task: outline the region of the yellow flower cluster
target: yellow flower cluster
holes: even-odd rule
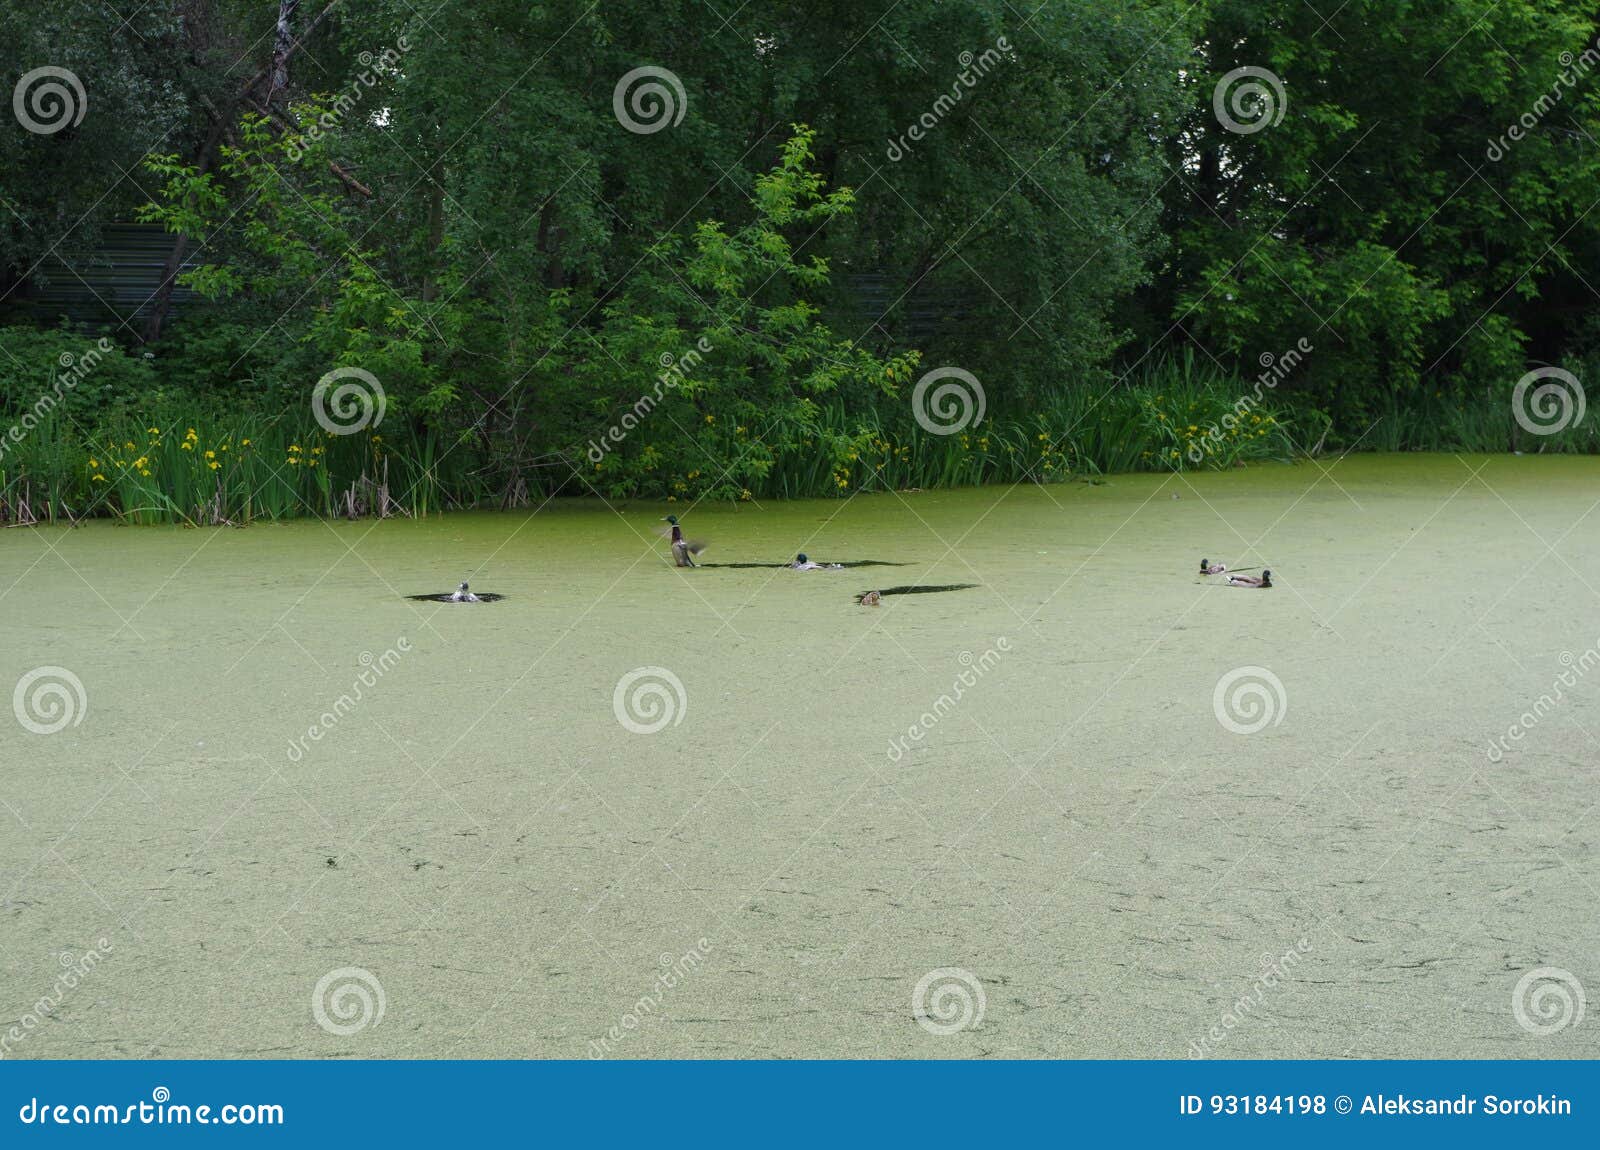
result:
[[[910,456],[910,446],[895,447],[889,440],[874,438],[871,445],[879,451],[884,453],[889,459],[904,459]]]

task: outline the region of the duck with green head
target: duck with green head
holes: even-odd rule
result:
[[[797,555],[795,560],[788,565],[790,569],[802,571],[831,570],[841,570],[843,565],[836,563],[823,564],[810,559],[806,553],[802,552]]]
[[[701,541],[686,540],[683,536],[677,515],[669,515],[662,520],[670,525],[670,546],[674,564],[679,567],[687,567],[692,568],[696,566],[693,557],[706,549],[706,544]]]

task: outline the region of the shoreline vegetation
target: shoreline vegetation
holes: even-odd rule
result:
[[[65,403],[7,412],[0,430],[0,524],[63,523],[102,517],[130,524],[240,525],[259,520],[435,515],[444,511],[517,507],[555,495],[693,502],[838,497],[860,492],[1082,481],[1119,473],[1216,470],[1320,455],[1331,420],[1191,357],[1166,356],[1108,390],[1065,389],[1026,414],[995,414],[949,435],[920,427],[907,406],[876,397],[854,409],[836,395],[808,408],[809,420],[797,426],[748,425],[714,412],[654,410],[620,446],[596,459],[580,445],[528,461],[496,459],[470,428],[453,430],[401,415],[346,435],[327,431],[308,410],[274,415],[170,398],[157,415],[135,416],[115,405],[87,423]],[[1580,426],[1555,436],[1520,435],[1507,399],[1485,396],[1475,405],[1456,400],[1432,419],[1425,409],[1380,416],[1356,450],[1595,453],[1597,441]],[[678,435],[690,423],[704,465],[673,466],[653,439]],[[742,459],[739,478],[715,460]]]
[[[1065,341],[1049,374],[1011,372],[1005,356],[969,340],[953,363],[948,339],[935,338],[926,352],[903,340],[845,336],[855,325],[836,298],[843,287],[826,257],[802,255],[795,235],[849,225],[858,205],[851,187],[831,187],[818,169],[814,129],[796,123],[733,222],[710,217],[655,241],[644,263],[584,308],[568,289],[550,289],[508,356],[473,357],[464,341],[482,325],[425,294],[412,301],[386,284],[331,198],[308,217],[272,194],[288,147],[265,120],[247,115],[222,167],[250,196],[252,256],[199,265],[178,278],[205,299],[161,338],[129,347],[85,329],[0,326],[0,525],[110,517],[129,524],[230,525],[298,517],[428,516],[449,509],[524,507],[551,495],[729,502],[1024,482],[1054,483],[1119,473],[1219,469],[1338,451],[1597,452],[1600,436],[1584,421],[1581,359],[1524,373],[1417,374],[1382,385],[1374,365],[1353,366],[1316,328],[1256,332],[1272,348],[1250,357],[1234,346],[1226,364],[1194,343],[1128,344],[1108,330],[1099,353],[1075,369]],[[138,214],[177,235],[207,235],[231,216],[215,176],[168,156],[144,161],[162,189]],[[333,289],[298,335],[279,330],[286,315],[249,298],[247,268],[275,269],[277,294],[292,293],[328,249],[349,253]]]

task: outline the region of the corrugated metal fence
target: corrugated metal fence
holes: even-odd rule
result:
[[[157,294],[175,238],[157,224],[124,223],[104,226],[99,247],[88,251],[58,251],[45,259],[20,291],[5,306],[38,321],[54,325],[65,318],[75,325],[96,329],[123,329],[140,332]],[[173,313],[195,297],[193,291],[179,284],[173,292]],[[184,271],[195,266],[186,260]]]

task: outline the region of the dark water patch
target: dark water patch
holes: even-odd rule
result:
[[[474,601],[483,602],[496,602],[506,598],[499,594],[473,592],[474,599],[456,600],[451,593],[410,595],[406,599],[418,601],[427,601],[447,603],[470,603]]]

